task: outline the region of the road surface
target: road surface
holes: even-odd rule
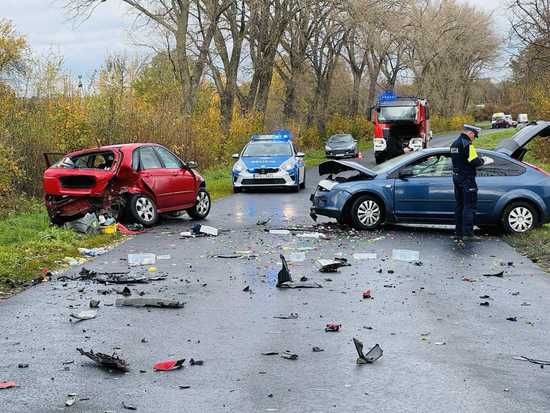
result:
[[[257,222],[258,217],[271,218],[268,228],[311,224],[308,198],[318,179],[313,169],[308,172],[307,189],[298,193],[242,193],[215,202],[208,224],[224,230],[217,238],[180,239],[179,233],[193,224],[185,219],[167,221],[86,264],[88,268],[104,271],[125,271],[127,253],[148,252],[172,257],[157,261],[155,276],[166,274],[167,280],[129,287],[134,295],[169,297],[186,302],[184,309],[144,309],[112,306],[118,294],[98,295],[98,290],[124,288],[83,281],[54,281],[41,284],[0,303],[0,380],[15,380],[18,387],[0,391],[0,412],[124,412],[122,402],[135,406],[141,412],[548,412],[550,408],[549,369],[513,358],[520,355],[549,360],[550,281],[549,276],[498,238],[488,238],[463,250],[456,248],[447,230],[413,228],[392,226],[375,233],[332,232],[329,241],[269,234]],[[303,275],[323,285],[323,289],[281,290],[274,287],[281,252],[287,257],[305,247],[305,261],[291,264],[290,270],[295,281]],[[121,375],[100,369],[76,351],[77,347],[108,353],[116,352],[130,363],[130,372]],[[367,348],[379,342],[385,355],[372,365],[357,365],[353,337],[361,339]],[[152,372],[153,363],[169,358],[204,359],[204,365],[168,372]],[[352,265],[333,275],[318,272],[315,259],[346,256]],[[90,299],[102,300],[96,319],[70,324],[68,314],[87,309]],[[392,260],[393,249],[419,250],[422,265]],[[211,256],[249,249],[258,259],[224,259]],[[287,350],[299,355],[296,361],[261,354]],[[374,252],[377,259],[355,260],[353,253]],[[70,408],[63,405],[71,392],[82,398]],[[342,324],[340,333],[324,332],[326,323]],[[371,288],[373,299],[362,300],[362,292]],[[273,318],[298,312],[298,319]],[[482,276],[503,271],[503,278]],[[74,276],[80,269],[79,265],[67,273]],[[29,364],[28,368],[18,368],[19,363]],[[325,351],[312,352],[314,345]]]

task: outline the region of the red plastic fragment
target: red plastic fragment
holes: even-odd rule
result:
[[[368,289],[367,290],[363,292],[363,299],[371,299],[372,297],[372,291],[370,288]]]
[[[325,330],[327,332],[338,332],[342,326],[339,324],[330,323],[326,325]]]
[[[16,387],[16,383],[13,381],[5,381],[1,382],[0,380],[0,389],[7,389],[11,388]]]
[[[182,368],[185,361],[185,359],[178,360],[168,359],[170,360],[166,360],[158,362],[153,366],[154,370],[159,371],[167,371],[176,370]]]
[[[117,230],[124,235],[136,235],[141,233],[145,231],[134,231],[127,228],[127,227],[120,223],[117,223]]]

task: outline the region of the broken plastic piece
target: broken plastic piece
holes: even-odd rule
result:
[[[95,310],[85,310],[76,314],[72,313],[71,312],[70,317],[75,319],[78,320],[73,322],[75,322],[83,321],[92,319],[96,317],[97,315],[97,311]],[[72,319],[71,319],[72,323],[73,321]]]
[[[256,225],[263,226],[267,225],[271,220],[273,218],[271,217],[265,219],[261,217],[258,217],[256,224]]]
[[[341,328],[341,324],[330,323],[328,324],[327,324],[325,328],[325,332],[339,332]]]
[[[350,265],[345,258],[335,258],[334,260],[324,259],[320,259],[316,261],[320,267],[319,271],[323,273],[330,273],[337,272],[340,267],[350,266]]]
[[[192,234],[203,234],[213,236],[218,236],[219,231],[218,230],[218,229],[213,227],[199,224],[195,224],[192,228]]]
[[[124,235],[137,235],[144,232],[143,227],[140,228],[142,229],[131,229],[130,226],[126,226],[120,223],[118,223],[117,226],[117,230]]]
[[[263,354],[261,355],[268,356],[277,355],[280,353],[278,352],[264,352],[260,354]]]
[[[123,401],[122,404],[123,408],[127,410],[137,411],[137,407],[133,405],[129,404],[128,404]]]
[[[366,290],[363,293],[363,299],[369,299],[373,298],[372,295],[372,291],[370,288]]]
[[[16,387],[16,383],[13,381],[0,381],[0,390],[4,389],[8,389],[11,388]]]
[[[127,261],[128,259],[128,265],[131,266],[135,266],[154,265],[156,262],[156,255],[152,253],[139,253],[137,254],[128,254]]]
[[[192,358],[191,358],[189,363],[190,363],[191,366],[202,366],[204,365],[204,361],[202,360],[196,360]]]
[[[99,307],[100,302],[99,300],[91,299],[89,303],[89,307],[93,309],[95,309]]]
[[[298,313],[291,313],[288,315],[283,315],[275,316],[272,318],[281,319],[298,319]]]
[[[356,260],[364,260],[377,259],[377,254],[375,253],[365,252],[367,253],[355,253],[353,254],[353,258]]]
[[[410,262],[419,261],[420,255],[419,251],[409,250],[394,249],[392,252],[392,259],[400,261]]]
[[[488,306],[486,307],[490,306],[490,303],[486,301],[487,302],[482,302],[481,301],[480,306]]]
[[[65,402],[65,405],[69,407],[74,405],[78,400],[78,395],[74,393],[70,393],[72,394],[69,394]]]
[[[315,352],[322,352],[325,350],[317,346],[313,346],[315,347],[312,347],[312,351]]]
[[[505,319],[508,320],[506,321],[517,322],[517,317],[509,317]]]
[[[353,337],[353,341],[358,354],[357,364],[369,364],[374,362],[379,359],[383,355],[383,351],[379,345],[377,344],[369,350],[370,351],[366,354],[363,353],[363,343],[357,339]]]
[[[271,234],[278,235],[289,235],[292,233],[288,230],[276,229],[271,229],[273,230],[269,230],[270,235]]]
[[[550,365],[550,361],[543,360],[530,358],[523,356],[515,356],[512,358],[516,360],[527,361],[531,363],[541,365],[541,366]]]
[[[166,360],[155,363],[153,367],[155,371],[170,371],[180,369],[183,367],[183,363],[185,362],[185,359],[176,360],[170,359]]]
[[[80,253],[80,254],[89,257],[96,257],[104,254],[108,251],[104,248],[77,248]]]
[[[282,264],[282,267],[278,274],[278,278],[277,287],[279,287],[283,284],[288,282],[292,282],[292,279],[289,271],[287,262],[284,256],[281,254],[280,256]]]
[[[294,360],[298,359],[298,355],[289,351],[284,351],[286,352],[281,353],[281,357],[290,360]]]
[[[136,297],[134,298],[117,298],[115,302],[116,307],[117,306],[148,307],[167,308],[176,309],[184,307],[184,303],[174,300],[162,298],[152,298]]]
[[[95,353],[91,349],[88,353],[80,348],[76,348],[82,355],[87,357],[94,361],[98,366],[117,370],[127,372],[129,368],[129,366],[126,360],[119,358],[115,352],[112,356],[102,353]]]
[[[325,234],[317,232],[313,232],[309,233],[300,233],[296,234],[296,237],[301,238],[323,239],[327,239],[326,238]]]
[[[505,271],[500,271],[502,272],[487,274],[483,274],[484,277],[494,277],[503,278],[504,272]]]

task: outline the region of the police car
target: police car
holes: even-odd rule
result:
[[[305,188],[306,178],[305,174],[304,153],[297,152],[292,142],[292,137],[289,131],[275,131],[270,134],[263,134],[253,135],[250,141],[244,148],[240,154],[234,154],[232,158],[237,159],[232,170],[233,191],[239,192],[244,188],[269,187],[289,187],[298,192],[301,188]]]

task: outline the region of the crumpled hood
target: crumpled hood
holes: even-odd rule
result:
[[[319,166],[319,175],[337,174],[342,172],[349,171],[355,171],[359,172],[364,175],[374,178],[377,174],[373,171],[363,166],[356,162],[351,161],[337,160],[332,160],[321,163]]]
[[[280,167],[280,165],[291,157],[287,156],[276,156],[272,157],[240,157],[241,160],[249,171],[254,171],[255,169],[270,168],[276,168]]]

